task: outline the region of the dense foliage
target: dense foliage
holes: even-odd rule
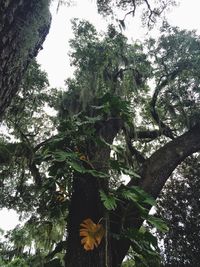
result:
[[[163,191],[158,202],[158,213],[166,220],[169,227],[169,231],[159,237],[162,239],[163,259],[164,264],[171,266],[198,266],[199,262],[199,256],[200,248],[198,240],[200,230],[199,219],[199,200],[200,202],[199,193],[199,161],[198,157],[193,157],[187,159],[178,169],[178,170],[170,179]]]
[[[74,77],[66,80],[66,91],[49,90],[46,75],[34,61],[25,78],[20,92],[10,107],[4,122],[11,136],[1,138],[1,187],[0,206],[17,210],[25,222],[23,226],[19,226],[5,236],[6,240],[1,242],[1,259],[8,266],[24,266],[63,266],[63,262],[71,266],[115,266],[119,267],[130,246],[132,259],[128,259],[125,266],[130,262],[136,266],[159,266],[160,262],[156,238],[142,224],[144,220],[160,230],[166,231],[167,227],[162,220],[149,214],[149,209],[155,205],[155,200],[165,182],[177,165],[189,155],[199,150],[199,98],[200,86],[199,57],[200,38],[193,32],[181,31],[164,23],[159,41],[149,39],[144,45],[137,43],[129,44],[125,36],[110,25],[106,34],[98,34],[93,26],[87,21],[73,20],[74,38],[70,41],[71,49],[71,63],[75,69]],[[51,116],[46,112],[50,108],[54,108],[55,115]]]

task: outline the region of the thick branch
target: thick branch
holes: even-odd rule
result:
[[[171,174],[178,165],[187,157],[191,155],[196,152],[200,151],[200,124],[196,125],[196,126],[186,133],[168,143],[154,153],[150,158],[146,160],[143,166],[143,170],[142,177],[140,185],[143,189],[149,193],[155,198],[157,198],[165,183]],[[117,252],[116,253],[115,266],[121,266],[121,263],[127,252],[130,246],[130,241],[125,239],[117,241],[113,242]],[[133,206],[133,215],[130,226],[130,219],[128,223],[129,227],[134,227],[138,228],[142,225],[143,221],[137,213]],[[131,187],[132,182],[128,183]],[[118,214],[119,218],[120,216],[119,212]]]
[[[146,130],[142,131],[136,131],[135,138],[136,140],[136,138],[139,139],[148,139],[153,140],[160,136],[161,136],[161,131],[157,130],[147,131],[149,130]]]
[[[185,158],[194,153],[200,150],[200,123],[193,128],[189,131],[181,136],[168,143],[158,150],[146,161],[144,165],[144,169],[142,177],[141,186],[145,191],[149,192],[152,196],[156,198],[159,194],[163,187],[166,181],[173,171]]]

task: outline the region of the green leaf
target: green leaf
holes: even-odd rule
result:
[[[125,164],[120,163],[116,160],[111,159],[110,161],[110,165],[112,169],[117,170],[119,172],[121,171],[123,174],[131,176],[131,177],[140,178],[140,176],[132,170],[129,168],[127,168]],[[120,149],[120,154],[123,150],[124,149]],[[120,147],[116,148],[119,149],[119,148]],[[119,150],[118,151],[119,153]]]
[[[117,200],[114,196],[110,194],[108,195],[103,192],[105,191],[100,190],[100,196],[102,201],[104,205],[107,210],[115,210],[117,206],[116,200]]]
[[[133,253],[134,257],[138,258],[138,266],[159,266],[160,261],[160,257],[158,251],[157,238],[152,235],[147,228],[143,227],[139,228],[141,229],[130,228],[126,229],[122,234],[122,237],[124,237],[130,240],[132,244]]]
[[[72,152],[58,151],[54,152],[52,154],[55,160],[56,161],[60,162],[65,161],[68,159],[74,158],[78,158],[77,157],[76,153]]]
[[[165,222],[160,218],[156,217],[152,215],[148,215],[147,218],[145,218],[148,222],[152,224],[154,227],[162,232],[167,232],[169,229]]]
[[[143,204],[148,204],[152,206],[154,206],[156,205],[156,201],[147,193],[139,187],[137,186],[133,186],[122,190],[122,196],[127,199],[130,200],[134,201],[135,202],[139,202],[137,203],[146,206]]]
[[[141,178],[140,175],[139,175],[132,170],[127,168],[121,168],[123,167],[120,168],[123,174],[128,175],[132,177],[139,178]]]
[[[86,172],[91,174],[96,177],[103,178],[109,178],[108,174],[94,170],[86,170]]]
[[[86,171],[86,169],[81,165],[74,161],[70,161],[68,162],[71,167],[76,171],[80,173],[85,173]]]
[[[119,145],[109,145],[112,150],[117,153],[121,155],[125,154],[124,153],[124,147],[123,147]]]
[[[129,191],[131,190],[124,190],[126,189],[122,190],[121,194],[125,199],[135,201],[133,202],[138,202],[139,200],[139,199],[138,195],[133,192]]]
[[[133,192],[139,196],[140,196],[140,199],[141,197],[143,203],[150,204],[148,205],[155,206],[156,204],[156,202],[154,198],[144,191],[144,190],[137,186],[133,186],[130,188],[131,192]]]

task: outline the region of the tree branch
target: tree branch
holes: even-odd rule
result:
[[[170,81],[174,80],[179,72],[178,68],[171,73],[167,75],[166,79],[164,79],[161,83],[161,81],[163,77],[161,77],[155,90],[152,98],[151,105],[151,114],[153,118],[159,127],[161,131],[165,136],[170,138],[173,139],[174,137],[172,131],[160,118],[157,112],[156,108],[156,104],[158,96],[158,95],[160,92],[169,82]]]
[[[57,253],[61,252],[61,251],[66,249],[67,243],[66,241],[61,241],[57,244],[56,245],[55,249],[48,254],[45,258],[48,260],[52,259]]]
[[[165,183],[171,174],[178,165],[187,157],[191,155],[196,152],[200,151],[200,123],[199,123],[189,131],[180,136],[164,145],[163,147],[158,150],[149,158],[145,162],[143,166],[142,178],[140,184],[140,185],[145,191],[149,193],[155,198],[157,198]],[[116,249],[115,266],[120,266],[130,246],[130,241],[126,239],[122,239],[118,241],[113,240],[113,245]],[[134,216],[127,223],[128,227],[134,227],[138,228],[142,225],[143,221],[137,213],[133,206],[133,212]],[[114,231],[118,229],[117,226],[114,226],[115,229],[110,229]],[[131,180],[128,185],[129,186],[133,185]],[[120,216],[119,212],[117,216]],[[119,224],[121,223],[119,220]]]
[[[140,131],[136,131],[135,138],[140,139],[148,139],[153,140],[162,135],[161,131],[159,130],[150,130],[152,131],[146,130],[142,131],[142,130]]]
[[[31,173],[32,177],[33,176],[36,186],[41,187],[42,185],[42,177],[38,169],[34,163],[32,161],[29,165],[29,169]]]
[[[150,158],[146,160],[143,169],[142,179],[140,184],[143,189],[149,193],[156,199],[168,178],[177,166],[187,157],[200,150],[200,124],[198,124],[187,132],[168,143],[154,153]]]
[[[127,130],[126,129],[125,127],[124,129],[125,140],[126,142],[127,148],[129,152],[132,155],[130,156],[135,156],[135,158],[137,161],[137,162],[141,164],[142,163],[144,163],[145,159],[145,157],[134,147],[133,147],[131,138]]]

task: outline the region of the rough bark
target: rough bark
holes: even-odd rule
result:
[[[66,267],[73,267],[75,266],[80,267],[103,267],[107,266],[109,267],[112,265],[107,265],[109,259],[110,262],[110,254],[106,259],[105,246],[105,238],[98,247],[91,251],[85,251],[81,243],[81,239],[79,235],[80,224],[86,219],[89,218],[96,223],[104,217],[104,210],[99,195],[99,191],[100,187],[97,179],[89,175],[83,175],[74,179],[73,188],[73,194],[69,211],[68,222],[68,231],[67,248]],[[103,223],[105,229],[105,221],[102,220],[101,223]]]
[[[50,27],[51,17],[49,11],[49,0],[33,0],[29,1],[25,0],[5,0],[0,2],[0,58],[1,62],[0,69],[0,117],[1,119],[6,108],[10,103],[19,88],[23,76],[31,59],[36,56],[38,52],[41,48]]]
[[[187,132],[179,137],[168,143],[154,153],[145,163],[143,169],[143,173],[141,182],[141,186],[145,191],[149,193],[155,198],[157,198],[165,183],[171,174],[178,165],[187,157],[200,150],[200,124],[197,125]]]
[[[101,219],[101,224],[103,224],[106,229],[105,216],[105,211],[102,202],[100,198],[99,190],[103,188],[107,187],[107,181],[104,181],[104,179],[99,179],[89,174],[75,174],[73,181],[73,189],[71,201],[69,208],[68,223],[68,229],[67,248],[66,261],[65,266],[70,267],[75,267],[73,266],[82,267],[110,267],[111,257],[111,253],[107,253],[106,248],[108,244],[108,240],[104,239],[98,247],[91,251],[85,251],[81,243],[81,239],[79,235],[80,225],[85,219],[90,218],[93,222],[98,223]],[[98,168],[99,171],[105,171],[107,162],[110,156],[110,149],[107,147],[100,149],[97,154],[94,153],[92,160],[90,155],[91,165],[95,164],[95,169]],[[97,166],[101,163],[101,169]]]
[[[85,219],[90,218],[96,223],[100,220],[106,230],[109,234],[109,218],[100,198],[99,190],[108,190],[108,183],[107,179],[95,177],[87,174],[79,174],[74,177],[73,182],[73,189],[71,201],[69,209],[68,222],[67,228],[68,232],[67,243],[67,251],[65,263],[65,267],[112,267],[112,259],[110,243],[110,237],[106,234],[98,248],[91,251],[84,251],[79,234],[80,225]],[[87,150],[87,154],[94,169],[105,173],[108,171],[110,155],[110,147],[106,145],[99,146],[88,140]],[[103,126],[96,125],[97,136],[101,136],[106,142],[112,144],[114,138],[122,126],[120,119],[115,118],[104,122]]]

